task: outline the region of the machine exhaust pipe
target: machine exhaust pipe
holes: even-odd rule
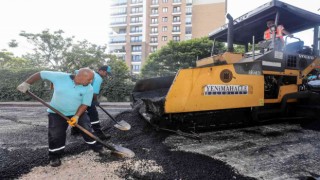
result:
[[[229,22],[228,23],[228,30],[227,43],[227,47],[228,45],[227,50],[228,52],[232,52],[234,51],[233,44],[234,32],[233,17],[228,13],[226,16]]]

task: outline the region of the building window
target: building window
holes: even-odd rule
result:
[[[186,7],[186,13],[187,15],[191,15],[192,13],[192,7]]]
[[[130,42],[142,42],[142,36],[131,36],[130,40],[132,41]]]
[[[180,22],[180,16],[173,16],[173,22]]]
[[[167,11],[168,13],[168,8],[166,7],[165,6],[162,10],[162,12],[166,13]]]
[[[168,30],[167,26],[163,26],[162,29],[163,32],[166,32]]]
[[[186,24],[192,24],[192,18],[190,17],[186,17]]]
[[[142,32],[142,26],[131,26],[130,31],[130,33],[137,33]]]
[[[182,1],[180,0],[173,0],[173,3],[180,3]]]
[[[173,36],[173,41],[177,41],[176,42],[180,41],[180,36]]]
[[[142,50],[142,46],[140,45],[133,45],[132,48],[132,52],[141,52]]]
[[[132,55],[132,62],[141,62],[141,55]]]
[[[152,18],[151,20],[151,24],[158,24],[158,18]]]
[[[151,10],[151,14],[158,14],[158,8],[152,8]]]
[[[151,37],[150,40],[151,43],[158,43],[158,37]]]
[[[153,5],[157,5],[158,4],[158,0],[152,0],[151,4]]]
[[[131,9],[131,13],[142,13],[143,12],[143,8],[141,7],[134,7]]]
[[[167,0],[162,0],[163,3],[167,3],[169,1]]]
[[[140,65],[132,65],[132,70],[135,72],[139,72],[140,70]]]
[[[173,7],[173,13],[177,13],[182,11],[181,10],[180,6],[176,6],[178,7]]]
[[[131,17],[131,18],[130,22],[133,23],[138,23],[142,22],[143,19],[142,16],[138,16],[136,17]]]
[[[186,4],[189,5],[191,5],[193,0],[186,0]]]
[[[168,21],[168,17],[162,17],[162,22],[167,22]]]
[[[153,52],[157,51],[157,46],[152,46],[150,47],[151,51],[152,52]]]
[[[151,33],[154,34],[154,33],[158,33],[158,28],[156,27],[152,27],[151,29]]]
[[[172,32],[180,32],[180,26],[173,26],[173,28]]]
[[[162,36],[162,41],[167,41],[167,36]]]
[[[185,34],[192,34],[192,27],[186,27],[185,32]]]

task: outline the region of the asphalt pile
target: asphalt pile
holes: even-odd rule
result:
[[[154,130],[151,125],[144,121],[138,112],[140,105],[136,105],[132,111],[127,111],[119,114],[116,118],[118,120],[124,120],[131,124],[132,128],[131,130],[125,132],[114,129],[109,129],[108,133],[112,134],[111,142],[117,144],[121,142],[123,146],[133,150],[136,154],[135,160],[136,159],[155,162],[158,166],[162,167],[162,172],[145,173],[138,171],[133,171],[131,166],[127,164],[120,168],[122,177],[126,179],[254,179],[252,178],[246,177],[239,174],[230,166],[223,162],[204,155],[174,150],[163,143],[170,134]],[[195,140],[195,144],[199,142]],[[146,164],[147,167],[150,164]]]
[[[171,134],[156,131],[142,118],[138,112],[141,105],[137,104],[132,110],[120,113],[116,117],[117,121],[124,120],[132,126],[131,130],[127,131],[121,131],[113,127],[114,123],[109,120],[102,120],[102,126],[108,128],[103,131],[112,135],[111,140],[107,143],[113,143],[130,149],[135,152],[136,156],[131,159],[120,159],[111,155],[107,157],[100,157],[91,151],[82,140],[82,137],[69,137],[65,151],[65,156],[62,160],[62,166],[57,168],[50,167],[47,157],[47,151],[48,151],[46,139],[43,135],[46,134],[47,128],[39,126],[30,129],[31,132],[24,132],[23,136],[31,141],[37,142],[42,138],[37,148],[33,149],[19,145],[14,150],[8,149],[0,148],[0,179],[11,179],[15,178],[30,179],[39,179],[52,176],[57,179],[71,177],[79,179],[94,178],[98,179],[110,177],[106,179],[254,179],[239,174],[234,168],[222,161],[214,159],[208,156],[190,152],[181,151],[167,145],[170,138]],[[100,113],[102,119],[107,116]],[[9,133],[5,136],[14,136]],[[187,139],[181,138],[182,142]],[[194,140],[195,144],[200,142]],[[179,144],[180,142],[174,142],[174,144]],[[88,171],[92,173],[83,173]]]

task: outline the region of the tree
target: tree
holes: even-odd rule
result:
[[[112,102],[119,101],[129,101],[129,97],[133,87],[133,83],[131,80],[130,72],[124,61],[117,60],[114,56],[113,58],[112,58],[108,61],[108,65],[111,67],[112,75],[112,76],[108,78],[108,80],[103,83],[100,94],[106,97],[108,101],[114,101]]]
[[[1,51],[0,52],[0,67],[4,69],[20,69],[22,67],[26,68],[31,67],[32,67],[30,61],[29,61],[26,59],[18,57],[15,57],[13,53],[3,50]]]
[[[176,42],[170,41],[168,44],[149,56],[144,67],[143,67],[141,71],[142,78],[151,77],[166,76],[175,74],[179,69],[184,68],[196,67],[196,60],[211,56],[211,52],[213,43],[208,37],[203,37],[205,38],[194,39],[186,41]],[[225,46],[221,43],[216,43],[214,48],[221,49]]]
[[[36,61],[41,64],[45,66],[47,67],[45,68],[50,68],[58,70],[61,70],[65,63],[65,53],[71,48],[73,41],[73,37],[64,38],[63,36],[62,36],[64,32],[61,30],[55,31],[51,34],[49,30],[45,30],[40,33],[28,33],[24,31],[20,32],[20,36],[27,38],[27,41],[33,45],[34,45],[34,53],[31,53],[27,56],[32,59],[30,60]]]
[[[17,41],[13,39],[14,40],[11,40],[8,44],[9,47],[13,48],[18,47],[18,42]]]
[[[82,40],[84,41],[80,41],[76,44],[73,44],[70,50],[71,51],[66,52],[65,55],[65,63],[61,70],[66,71],[68,71],[78,69],[84,67],[89,67],[93,69],[97,69],[100,65],[106,64],[107,60],[114,59],[117,57],[105,53],[106,47],[104,46],[99,46],[91,43],[86,40]]]

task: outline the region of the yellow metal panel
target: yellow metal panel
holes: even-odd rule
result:
[[[226,54],[225,52],[222,56],[227,63],[228,64],[232,64],[237,62],[243,58],[243,54],[237,53],[226,52]]]
[[[289,85],[281,86],[280,85],[279,95],[278,93],[278,98],[276,99],[265,99],[264,103],[266,104],[269,103],[280,103],[284,95],[291,93],[298,92],[298,86],[294,84]],[[296,100],[291,100],[293,99],[289,100],[287,101],[289,102],[293,102]]]
[[[234,69],[233,65],[223,65],[219,66],[190,69],[184,69],[179,71],[166,97],[165,106],[165,113],[173,113],[190,112],[212,110],[236,108],[259,106],[263,106],[264,92],[264,79],[263,75],[257,75],[237,74]],[[248,86],[248,94],[244,95],[204,95],[204,90],[207,85],[239,85]],[[220,74],[224,69],[228,69],[233,73],[233,77],[229,83],[224,83],[220,78]]]
[[[196,67],[202,67],[208,65],[213,65],[215,63],[222,62],[226,62],[226,64],[232,64],[237,62],[243,58],[243,54],[237,53],[225,52],[225,53],[209,57],[201,59],[197,61],[196,62]]]
[[[320,67],[320,57],[318,57],[312,62],[314,63],[312,63],[308,66],[302,71],[302,76],[304,77],[308,75],[313,69],[318,68]]]

